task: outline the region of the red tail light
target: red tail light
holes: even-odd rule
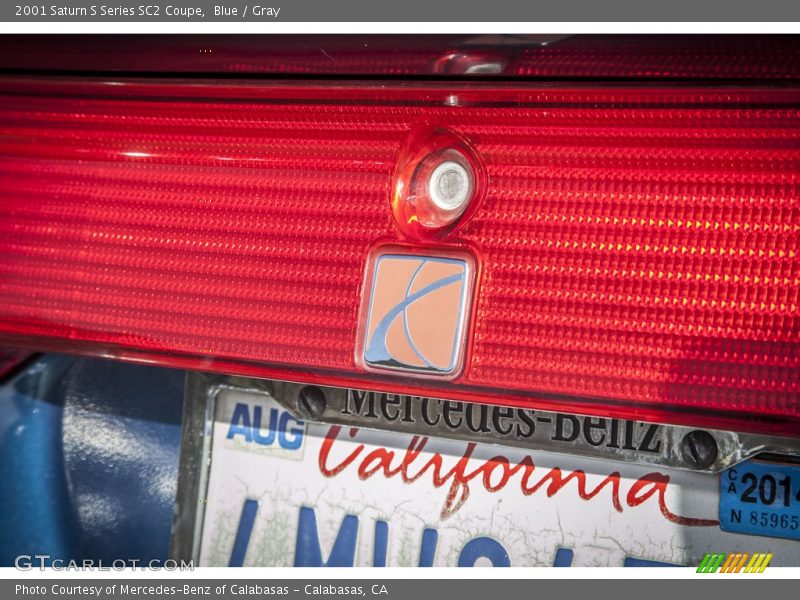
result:
[[[791,88],[627,87],[548,87],[518,84],[443,85],[217,84],[5,79],[0,86],[0,335],[6,342],[158,361],[168,365],[532,407],[794,435],[800,429],[800,342],[798,241],[800,232],[800,90]],[[480,263],[465,366],[461,377],[448,384],[364,373],[353,360],[362,283],[368,251],[378,243],[403,241],[389,206],[397,153],[411,128],[421,123],[444,127],[467,139],[485,164],[486,192],[474,215],[440,243],[471,248]]]
[[[559,78],[598,80],[603,79],[737,81],[797,81],[800,77],[800,35],[460,35],[284,35],[267,37],[260,35],[48,35],[46,44],[40,35],[8,35],[0,37],[0,69],[17,71],[106,72],[149,74],[158,73],[308,75],[363,77],[434,76],[438,77],[501,76],[530,79]]]

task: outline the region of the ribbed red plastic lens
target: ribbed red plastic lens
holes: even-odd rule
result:
[[[798,240],[800,236],[800,90],[786,88],[540,87],[508,84],[458,85],[209,84],[5,79],[0,87],[0,336],[7,342],[157,361],[172,365],[489,402],[796,435],[800,427],[800,344]],[[361,287],[369,249],[402,237],[391,211],[390,195],[397,154],[410,129],[421,122],[442,126],[467,139],[485,163],[487,188],[478,210],[440,243],[471,248],[480,263],[464,373],[453,383],[423,382],[365,373],[353,361]]]
[[[461,35],[359,35],[138,35],[48,35],[46,43],[41,35],[5,35],[0,38],[0,69],[26,73],[32,70],[142,74],[167,73],[281,75],[331,75],[372,77],[433,76],[439,77],[500,76],[529,79],[554,78],[587,79],[634,78],[638,81],[688,80],[711,81],[797,81],[800,77],[800,36],[794,35]]]

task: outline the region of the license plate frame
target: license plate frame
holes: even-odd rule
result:
[[[588,549],[608,532],[598,530],[597,524],[616,517],[611,500],[602,490],[598,496],[607,503],[604,507],[592,506],[592,511],[579,507],[567,496],[568,490],[549,496],[545,487],[538,500],[548,501],[570,519],[582,512],[583,521],[564,534],[564,543],[541,544],[526,556],[512,548],[508,553],[511,566],[628,566],[697,565],[707,552],[769,551],[775,554],[772,565],[800,565],[800,542],[724,532],[719,526],[693,531],[667,552],[661,551],[670,538],[658,528],[647,532],[653,543],[628,544],[626,551],[613,547],[636,535],[637,530],[664,517],[657,489],[642,506],[647,516],[638,525],[629,523],[625,531],[602,542],[608,546],[606,553]],[[187,377],[184,427],[175,521],[170,552],[172,558],[192,559],[202,566],[210,563],[202,552],[204,540],[213,533],[213,512],[217,502],[210,493],[216,484],[212,475],[216,410],[230,392],[266,398],[275,391],[277,382],[190,372]],[[537,467],[559,467],[565,476],[581,469],[593,475],[620,471],[627,480],[620,495],[625,511],[634,512],[625,502],[631,480],[656,469],[672,478],[672,484],[687,493],[678,500],[667,494],[667,509],[698,517],[716,517],[719,500],[718,475],[574,456],[536,451]],[[457,542],[443,551],[450,534],[442,523],[424,514],[428,528],[438,534],[439,544],[436,554],[423,560],[424,531],[413,531],[416,541],[412,559],[399,562],[393,553],[391,540],[384,560],[388,566],[415,566],[429,563],[436,566],[458,566]],[[352,564],[368,566],[373,563],[374,536],[379,535],[377,522],[382,519],[366,514],[359,515],[358,554]],[[337,536],[325,538],[325,528],[341,529],[344,512],[329,507],[318,510],[320,546],[324,564],[329,558]],[[292,462],[295,469],[303,467],[313,479],[322,428],[331,428],[329,424],[310,423],[308,439],[317,444],[303,460]],[[361,429],[357,440],[388,448],[393,436],[404,435],[406,441],[412,434],[390,433]],[[496,454],[518,456],[523,449],[478,443],[481,460]],[[437,449],[468,442],[464,440],[430,438]],[[292,566],[296,549],[285,552],[282,562],[272,562],[265,566]],[[360,483],[376,489],[393,483],[377,476]],[[476,488],[466,506],[479,496],[500,498],[506,491],[486,495],[486,490]],[[391,537],[409,523],[387,520]],[[244,553],[242,565],[263,565]],[[519,526],[528,535],[535,531],[529,521]],[[297,537],[297,522],[289,526],[288,536]],[[432,493],[447,491],[428,489],[423,496],[430,500]],[[285,459],[273,457],[264,460],[289,464]],[[252,539],[260,539],[256,526]],[[402,449],[402,444],[395,443],[395,450]],[[531,512],[541,511],[538,503]],[[576,544],[576,534],[583,540]],[[212,564],[228,564],[218,560]],[[441,494],[434,499],[441,502]]]

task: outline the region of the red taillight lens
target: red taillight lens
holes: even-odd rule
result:
[[[800,230],[800,91],[793,89],[728,88],[540,87],[521,85],[300,85],[38,81],[19,79],[0,83],[0,335],[8,342],[153,360],[172,365],[480,401],[795,435],[800,425],[798,234]],[[487,191],[475,213],[440,243],[468,247],[479,257],[479,274],[464,372],[454,383],[422,382],[364,373],[353,360],[362,280],[370,247],[401,239],[389,205],[397,154],[409,131],[421,122],[441,126],[467,139],[484,160]]]
[[[630,78],[640,81],[687,80],[710,81],[797,81],[800,77],[800,35],[550,35],[369,35],[355,34],[261,36],[257,35],[48,35],[46,44],[41,35],[7,35],[0,37],[0,69],[18,73],[31,71],[136,74],[173,73],[206,75],[227,74],[369,77],[509,77],[529,79],[556,78],[591,81]]]

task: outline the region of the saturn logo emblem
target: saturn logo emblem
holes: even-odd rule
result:
[[[461,367],[463,359],[463,347],[473,276],[471,260],[463,258],[386,253],[373,257],[368,267],[371,271],[365,295],[366,308],[360,361],[367,367],[439,376],[456,376]]]

